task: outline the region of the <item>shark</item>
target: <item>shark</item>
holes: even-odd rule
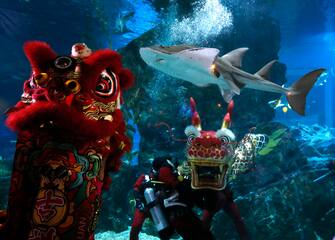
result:
[[[278,60],[272,60],[254,74],[242,70],[242,58],[249,49],[245,47],[239,48],[220,56],[220,50],[216,48],[197,47],[188,45],[175,45],[173,46],[153,46],[139,48],[140,55],[146,64],[173,77],[189,82],[200,87],[204,87],[213,84],[218,86],[225,101],[229,102],[235,95],[239,95],[243,88],[254,89],[264,91],[284,94],[288,102],[294,111],[301,115],[305,115],[305,108],[307,95],[319,77],[325,70],[324,68],[314,70],[306,74],[287,88],[271,82],[268,78],[271,68]]]
[[[128,20],[129,21],[133,16],[134,18],[135,12],[131,11],[129,12],[125,12],[119,13],[119,14],[115,21],[115,27],[113,31],[114,34],[124,34],[129,32],[133,32],[127,27]]]

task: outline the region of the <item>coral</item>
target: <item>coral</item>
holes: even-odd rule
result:
[[[291,129],[295,134],[299,143],[299,147],[300,147],[307,157],[309,165],[316,167],[323,167],[328,164],[329,161],[335,159],[335,152],[334,148],[335,144],[335,129],[326,126],[322,126],[315,124],[311,126],[300,124],[296,126],[292,126]]]
[[[327,148],[331,145],[335,144],[335,129],[327,126],[321,126],[317,124],[314,124],[311,126],[300,124],[299,125],[290,127],[294,130],[298,131],[298,135],[297,138],[302,144],[310,146],[316,146],[319,148]]]

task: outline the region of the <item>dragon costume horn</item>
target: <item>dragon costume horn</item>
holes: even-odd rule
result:
[[[192,125],[196,127],[200,132],[201,129],[201,120],[199,115],[196,109],[196,104],[195,100],[191,97],[190,99],[190,103],[192,115]]]
[[[227,112],[225,116],[223,121],[221,129],[222,127],[222,129],[226,128],[229,128],[231,124],[231,117],[234,106],[234,104],[233,100],[231,100],[228,105],[227,110]]]

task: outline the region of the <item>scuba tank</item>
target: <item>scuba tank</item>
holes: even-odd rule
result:
[[[169,226],[168,221],[167,221],[163,212],[159,204],[156,200],[157,200],[157,198],[155,194],[154,189],[149,187],[150,188],[146,188],[144,192],[144,196],[147,203],[147,207],[151,210],[149,210],[153,221],[158,232],[160,232],[168,228]]]

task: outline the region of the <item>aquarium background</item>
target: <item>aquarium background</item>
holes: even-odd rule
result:
[[[150,68],[141,59],[138,52],[140,47],[156,44],[170,45],[182,43],[220,48],[222,54],[239,47],[250,47],[243,61],[243,69],[254,73],[272,59],[279,59],[271,74],[271,79],[278,84],[288,86],[309,71],[321,67],[328,69],[320,78],[308,97],[306,117],[299,116],[290,109],[285,113],[281,107],[274,109],[267,102],[280,98],[280,95],[247,89],[234,98],[235,104],[232,128],[239,138],[255,127],[257,133],[266,133],[273,144],[267,152],[257,157],[255,171],[241,176],[230,183],[236,201],[239,206],[253,239],[332,239],[335,235],[335,174],[331,174],[317,181],[313,181],[329,172],[328,165],[331,160],[335,160],[335,6],[335,0],[143,0],[72,0],[62,1],[40,0],[1,0],[0,5],[0,112],[15,104],[21,95],[23,81],[31,75],[29,65],[23,54],[22,45],[27,40],[46,40],[58,53],[69,54],[72,44],[85,41],[92,49],[111,48],[118,50],[123,56],[123,62],[136,74],[136,85],[124,95],[125,104],[123,110],[128,122],[128,133],[133,143],[132,152],[125,157],[121,171],[113,176],[112,188],[104,194],[104,206],[97,229],[96,239],[127,239],[133,211],[132,184],[140,173],[149,171],[152,157],[169,154],[183,161],[185,143],[177,140],[185,138],[183,129],[190,124],[189,97],[195,97],[204,129],[217,129],[221,124],[226,106],[216,86],[200,88],[173,78]],[[12,161],[16,136],[4,126],[5,114],[0,115],[0,208],[6,208]],[[223,212],[219,212],[214,219],[212,230],[218,239],[238,239],[232,220]],[[149,221],[144,225],[142,239],[150,239],[157,235],[153,226]]]

